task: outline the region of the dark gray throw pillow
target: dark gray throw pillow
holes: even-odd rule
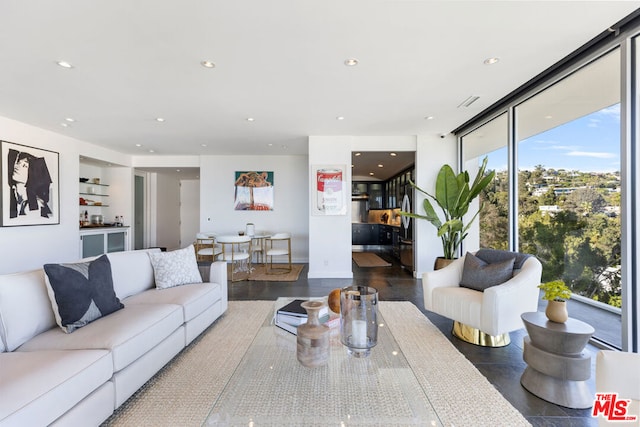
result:
[[[488,263],[468,252],[466,252],[462,277],[460,286],[472,289],[479,291],[483,291],[489,287],[498,285],[503,283],[510,279],[513,275],[513,269],[515,256],[503,261],[492,263]]]
[[[115,294],[110,263],[107,256],[103,255],[93,261],[70,264],[44,264],[45,275],[48,291],[57,323],[66,333],[70,333],[77,329],[86,325],[91,322],[116,311],[124,307]]]
[[[513,270],[521,269],[525,261],[533,255],[519,252],[515,252],[504,250],[500,250],[487,248],[483,248],[478,250],[475,254],[475,256],[490,264],[505,261],[511,258],[515,257],[514,263]]]

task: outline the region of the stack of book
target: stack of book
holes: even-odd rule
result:
[[[296,299],[292,301],[278,310],[277,310],[275,318],[275,325],[295,335],[297,334],[297,327],[307,322],[308,319],[306,310],[301,305],[305,300]],[[327,306],[323,306],[319,313],[319,318],[320,322],[330,327],[332,327],[339,323],[339,315],[331,315]]]

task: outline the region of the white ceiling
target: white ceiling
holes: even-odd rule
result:
[[[434,135],[449,132],[635,10],[637,1],[484,1],[386,0],[186,0],[181,2],[162,0],[114,0],[97,2],[82,0],[1,0],[0,5],[0,115],[130,154],[146,155],[203,154],[306,154],[308,135]],[[472,94],[481,98],[466,109],[456,107]],[[350,68],[343,64],[346,58],[357,58],[360,64]],[[55,64],[60,60],[68,61],[75,67],[67,70]],[[482,64],[488,57],[500,57],[497,65]],[[199,65],[205,59],[217,64],[210,70]]]

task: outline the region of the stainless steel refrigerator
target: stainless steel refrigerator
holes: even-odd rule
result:
[[[405,216],[403,216],[401,220],[401,227],[399,239],[400,247],[400,262],[403,268],[413,272],[414,263],[413,238],[413,219]],[[407,212],[411,212],[413,204],[413,187],[409,184],[405,184],[403,188],[402,204],[401,209]]]

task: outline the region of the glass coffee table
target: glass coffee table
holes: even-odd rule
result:
[[[215,401],[204,425],[209,426],[347,426],[356,425],[379,426],[443,426],[390,330],[385,324],[382,316],[379,312],[379,329],[378,342],[368,358],[355,358],[348,355],[347,350],[340,342],[339,327],[332,328],[329,364],[319,368],[305,368],[296,359],[296,336],[273,325],[273,312],[267,317],[222,392]],[[274,310],[282,306],[292,299],[279,299],[274,306]]]

